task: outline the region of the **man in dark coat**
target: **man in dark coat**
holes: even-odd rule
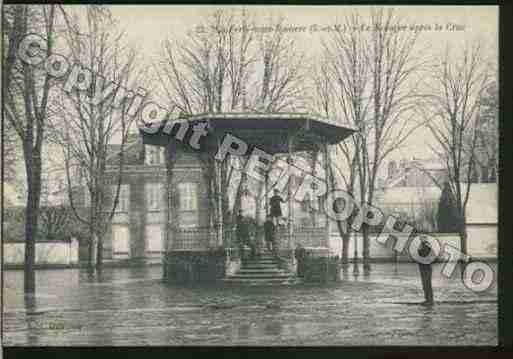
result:
[[[283,199],[279,194],[279,190],[275,189],[274,191],[274,195],[270,198],[270,215],[273,220],[275,225],[277,225],[279,220],[282,216],[281,203],[286,203]]]
[[[266,220],[264,223],[264,231],[266,246],[268,250],[268,251],[272,252],[276,254],[275,230],[275,227],[272,221],[272,219],[270,215],[268,215]]]
[[[305,261],[307,253],[306,254],[306,249],[300,244],[298,244],[294,252],[295,257],[297,261],[297,276],[301,278],[304,277],[305,269]]]
[[[249,220],[243,216],[242,211],[239,211],[236,221],[236,232],[239,248],[241,258],[243,258],[244,250],[245,245],[249,246],[251,251],[250,255],[253,260],[256,256],[256,244],[251,240],[249,224]]]
[[[425,300],[422,304],[425,305],[433,305],[434,303],[433,297],[432,280],[432,268],[430,263],[426,264],[418,262],[418,263]],[[421,244],[418,253],[421,257],[428,257],[431,251],[431,248],[428,241],[426,236],[421,236]]]
[[[242,210],[241,212],[240,210],[236,218],[236,232],[237,240],[239,248],[240,257],[243,258],[244,252],[244,245],[248,243],[249,237],[249,230],[247,222],[242,214]]]

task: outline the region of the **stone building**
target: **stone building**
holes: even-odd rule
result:
[[[109,232],[105,235],[104,246],[104,258],[115,260],[123,259],[140,260],[148,262],[160,262],[165,251],[166,235],[165,225],[167,213],[166,206],[166,173],[164,148],[148,145],[143,145],[139,135],[133,135],[126,146],[125,159],[118,203]],[[206,211],[207,196],[201,185],[203,180],[199,160],[185,151],[179,151],[177,161],[174,170],[174,177],[177,182],[177,190],[173,192],[178,201],[178,219],[175,223],[183,233],[193,229],[196,233],[207,225],[208,217]],[[119,152],[119,145],[112,145],[110,151],[112,156]],[[117,183],[110,183],[110,191],[113,197],[117,187]],[[112,162],[107,171],[112,171],[113,175],[119,170]],[[181,244],[174,241],[174,245],[178,246]]]

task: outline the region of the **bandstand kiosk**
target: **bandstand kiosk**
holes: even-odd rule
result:
[[[294,250],[299,243],[319,256],[329,256],[330,221],[322,210],[317,213],[318,220],[316,226],[303,225],[294,220],[294,186],[289,184],[297,183],[298,176],[302,176],[295,162],[300,153],[316,153],[320,170],[312,176],[323,175],[329,191],[331,182],[329,178],[329,145],[338,144],[356,131],[352,128],[320,116],[302,113],[207,113],[188,116],[179,119],[154,122],[149,126],[139,129],[144,144],[166,147],[167,179],[166,183],[167,201],[166,210],[167,224],[165,232],[164,280],[171,282],[194,282],[219,280],[236,270],[240,264],[239,253],[234,249],[233,226],[221,220],[223,188],[227,156],[241,156],[247,165],[251,156],[257,153],[264,154],[260,159],[270,155],[274,161],[278,158],[289,165],[284,171],[289,171],[290,183],[284,187],[286,225],[279,230],[279,255],[285,265],[292,270],[294,266]],[[265,182],[266,204],[277,183],[269,180],[273,166],[269,165],[268,170],[261,173]],[[194,203],[190,202],[188,191],[195,191]]]

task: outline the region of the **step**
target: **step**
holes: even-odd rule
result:
[[[241,266],[240,270],[241,269],[258,270],[265,270],[280,269],[282,269],[278,267],[273,265],[268,266],[264,265],[254,265],[250,266]]]
[[[278,261],[266,260],[258,261],[260,260],[246,260],[241,262],[242,265],[247,264],[279,264],[279,262]]]
[[[246,263],[242,263],[241,266],[251,266],[256,265],[273,266],[279,266],[279,263],[271,262],[244,262]]]
[[[290,285],[294,284],[298,282],[296,278],[290,277],[292,278],[286,280],[282,279],[258,279],[244,280],[227,278],[223,280],[226,284],[246,285],[251,286],[253,285],[256,286],[262,286],[285,285]]]
[[[252,260],[257,261],[277,261],[277,259],[275,258],[261,258],[255,257],[254,259],[252,258],[246,258],[242,260],[248,261]]]
[[[293,276],[288,274],[274,275],[263,274],[243,275],[236,274],[229,277],[231,279],[248,280],[259,279],[272,280],[279,279],[283,280],[293,278]]]
[[[242,268],[237,272],[242,273],[285,273],[285,271],[281,269],[277,268],[263,268],[258,269],[246,268]]]
[[[292,278],[293,276],[289,274],[284,273],[280,274],[270,274],[262,273],[256,274],[234,274],[227,278],[240,279],[265,279],[286,278]]]
[[[248,260],[243,260],[242,263],[278,263],[278,261],[274,259],[260,259],[262,260],[256,259],[246,259]]]
[[[224,282],[237,283],[242,284],[247,283],[270,284],[281,283],[285,283],[296,282],[295,278],[291,277],[292,278],[250,278],[252,279],[244,278],[228,278],[224,279]]]

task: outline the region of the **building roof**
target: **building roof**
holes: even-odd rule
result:
[[[498,224],[498,208],[497,183],[472,183],[470,191],[469,200],[467,206],[467,224]],[[385,206],[409,206],[410,209],[412,205],[421,203],[424,201],[438,203],[441,192],[440,188],[436,186],[416,186],[414,187],[392,187],[385,190],[381,198],[380,205]]]
[[[141,145],[139,141],[138,134],[135,134],[135,136],[129,136],[124,146],[124,164],[138,164],[141,162],[140,153],[141,149]],[[117,166],[119,164],[117,156],[121,153],[121,144],[109,144],[107,151],[108,151],[106,160],[109,165],[113,165]]]
[[[312,144],[319,142],[333,144],[340,142],[355,132],[355,128],[337,122],[333,120],[316,115],[304,113],[207,113],[188,116],[181,119],[171,121],[180,123],[185,121],[189,123],[207,122],[211,131],[217,133],[222,138],[227,132],[245,141],[250,147],[254,146],[273,154],[288,152],[287,136],[300,130],[304,130],[302,134],[293,144],[293,151],[300,151],[309,149]],[[152,135],[141,130],[144,144],[163,145],[168,143],[170,135],[163,132],[167,121],[162,121],[157,132]]]

